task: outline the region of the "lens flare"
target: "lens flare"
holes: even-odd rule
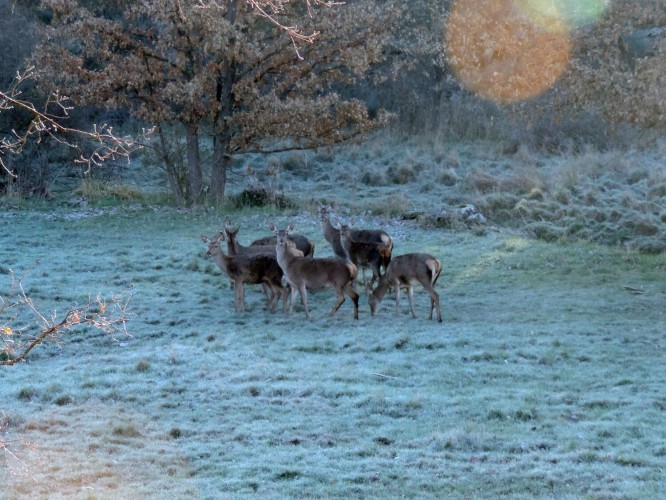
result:
[[[595,21],[601,16],[609,4],[611,0],[512,0],[517,12],[541,28],[552,31],[569,31]]]
[[[459,0],[453,7],[447,23],[445,36],[447,57],[461,83],[466,87],[484,97],[501,102],[509,102],[521,100],[540,94],[554,83],[566,69],[571,49],[569,38],[565,30],[546,30],[522,15],[518,15],[511,0]]]

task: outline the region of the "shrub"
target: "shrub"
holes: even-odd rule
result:
[[[392,183],[397,184],[407,184],[414,181],[416,177],[416,172],[413,166],[404,165],[399,167],[393,165],[388,168],[386,173],[387,177]]]
[[[84,179],[81,183],[79,187],[74,190],[74,194],[85,197],[93,201],[99,201],[107,199],[126,201],[139,201],[143,199],[143,194],[137,190],[129,186],[122,184],[116,184],[103,182],[91,179]]]
[[[364,184],[368,186],[381,186],[386,184],[386,179],[381,173],[373,171],[364,171],[361,176],[360,181]]]
[[[466,188],[475,190],[480,193],[487,193],[498,190],[500,184],[497,178],[485,172],[477,170],[473,170],[465,177],[464,184]]]
[[[565,234],[563,229],[553,225],[545,223],[536,223],[528,225],[528,230],[538,239],[549,242],[554,242],[562,238]]]
[[[249,187],[234,196],[230,197],[229,201],[234,208],[258,207],[271,206],[282,209],[295,207],[295,203],[283,195],[275,192],[264,187]]]
[[[526,194],[533,191],[543,189],[543,182],[537,172],[531,170],[523,169],[501,181],[499,186],[502,191],[506,191],[518,194]]]
[[[450,187],[456,185],[460,180],[460,178],[456,172],[452,168],[448,168],[439,173],[438,177],[438,181],[442,184]]]

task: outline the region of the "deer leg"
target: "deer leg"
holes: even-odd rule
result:
[[[400,288],[399,284],[394,284],[395,297],[396,307],[396,316],[400,316]]]
[[[433,289],[430,290],[431,300],[431,306],[430,315],[429,319],[432,319],[434,306],[437,308],[437,321],[442,322],[440,303],[440,298],[438,293]]]
[[[304,307],[305,311],[306,319],[310,320],[309,313],[307,302],[307,289],[305,284],[302,284],[299,288],[299,292],[301,299],[301,301]],[[292,307],[293,305],[293,300],[294,296],[292,294]]]
[[[292,284],[290,284],[291,290],[291,295],[289,303],[289,314],[291,315],[293,312],[293,308],[297,291],[297,288]]]
[[[267,281],[265,284],[270,291],[270,295],[268,303],[270,312],[274,313],[276,310],[280,295],[279,294],[279,290],[273,282]]]
[[[244,312],[245,309],[244,304],[244,289],[242,280],[234,283],[235,297],[235,306],[237,312]]]
[[[376,262],[372,264],[372,268],[373,274],[368,287],[369,290],[372,290],[372,286],[373,286],[376,280],[381,278],[380,265]]]
[[[414,288],[413,286],[409,286],[407,290],[407,293],[410,307],[413,318],[417,317],[415,313],[414,305],[413,300],[413,294]]]
[[[333,316],[334,315],[345,300],[343,290],[341,289],[337,289],[337,287],[335,291],[336,293],[337,301],[333,308],[329,314],[329,316]]]
[[[282,298],[283,304],[283,313],[287,313],[288,304],[288,300],[290,293],[290,289],[284,286],[281,286],[279,290],[280,290]]]
[[[263,282],[262,285],[262,290],[268,302],[272,301],[271,300],[271,295],[268,293],[272,290],[270,290],[270,285],[269,285],[265,282]]]
[[[263,277],[261,284],[265,297],[267,301],[267,309],[271,312],[273,312],[273,303],[275,295],[273,289],[272,285],[267,277]],[[269,293],[270,290],[270,295]]]
[[[345,287],[346,292],[352,300],[354,305],[354,319],[358,321],[358,306],[359,296],[356,292],[353,287],[353,282],[349,282]]]

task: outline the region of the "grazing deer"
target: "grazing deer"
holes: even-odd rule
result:
[[[391,256],[391,252],[383,243],[371,242],[357,241],[352,238],[352,232],[348,225],[341,223],[340,232],[340,242],[345,252],[346,259],[362,269],[363,277],[366,289],[371,288],[376,279],[381,278],[380,267],[386,269],[390,262]],[[365,268],[370,268],[373,274],[370,282],[366,282],[364,272]]]
[[[268,307],[271,312],[275,311],[280,295],[283,299],[283,311],[286,312],[288,291],[282,284],[283,273],[277,262],[276,257],[268,254],[246,255],[227,255],[222,251],[220,244],[224,239],[224,233],[220,232],[217,237],[209,238],[202,235],[202,239],[208,246],[207,255],[213,257],[220,268],[230,279],[234,285],[235,299],[234,304],[237,312],[245,311],[244,290],[244,284],[265,284],[271,292],[268,300]]]
[[[330,215],[332,208],[325,205],[320,205],[319,210],[323,233],[325,238],[332,247],[336,256],[342,259],[346,259],[347,255],[340,241],[340,231],[333,226],[330,221]],[[386,247],[389,261],[392,250],[393,244],[391,236],[383,230],[350,229],[351,240],[362,242],[372,242],[381,244]]]
[[[358,301],[359,297],[354,288],[357,270],[354,264],[334,258],[316,258],[299,256],[294,253],[293,248],[288,239],[288,234],[294,229],[291,224],[284,230],[279,230],[272,222],[270,226],[275,233],[277,260],[291,288],[291,296],[289,312],[292,312],[297,289],[300,295],[305,311],[306,318],[310,319],[307,300],[307,290],[318,290],[326,288],[334,288],[338,300],[328,316],[333,316],[345,300],[345,293],[352,299],[354,306],[354,319],[358,321]]]
[[[431,255],[423,253],[410,253],[393,258],[388,266],[385,274],[380,279],[377,287],[370,295],[368,299],[372,316],[376,314],[383,298],[390,286],[394,287],[396,299],[396,315],[400,314],[400,287],[406,287],[412,315],[416,319],[413,301],[413,288],[419,282],[430,295],[431,299],[431,306],[429,319],[433,319],[433,310],[436,306],[438,322],[442,322],[439,297],[434,287],[441,272],[441,262]]]

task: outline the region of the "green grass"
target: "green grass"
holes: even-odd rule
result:
[[[132,282],[130,337],[113,339],[96,332],[78,330],[63,334],[61,342],[36,349],[30,362],[0,370],[2,439],[9,440],[15,457],[5,454],[0,472],[1,498],[160,498],[168,491],[171,498],[444,498],[655,498],[666,494],[663,466],[666,451],[664,345],[666,334],[666,257],[583,243],[545,243],[507,231],[481,234],[423,229],[416,222],[365,216],[364,225],[386,227],[395,237],[395,254],[425,250],[438,256],[445,264],[439,284],[445,323],[428,322],[428,295],[417,291],[417,320],[411,319],[405,296],[399,318],[389,295],[377,318],[370,317],[366,295],[361,295],[360,321],[354,323],[349,299],[332,319],[326,316],[334,299],[330,291],[310,295],[312,321],[306,321],[300,303],[291,317],[266,312],[260,287],[248,287],[246,313],[235,314],[229,282],[207,258],[199,235],[218,232],[227,213],[120,208],[76,218],[76,212],[3,212],[0,230],[0,264],[20,274],[41,261],[25,282],[43,311],[61,311],[91,294],[115,292]],[[298,231],[315,239],[318,255],[329,254],[313,210],[285,216],[247,211],[231,214],[242,226],[242,242],[263,235],[269,218],[281,225],[295,219]]]

